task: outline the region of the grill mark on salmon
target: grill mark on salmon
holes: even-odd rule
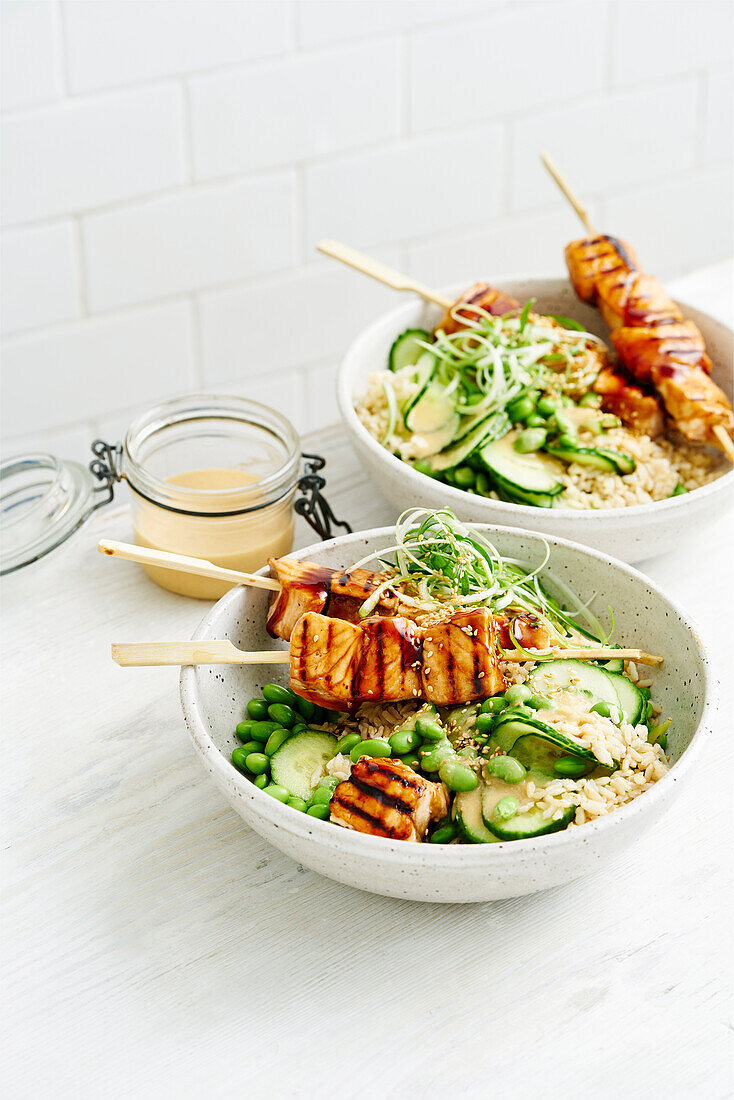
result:
[[[351,814],[357,815],[372,825],[374,831],[388,832],[393,836],[394,828],[384,826],[380,818],[370,813],[358,804],[354,804],[349,800],[343,799],[339,793],[339,787],[337,787],[331,799],[330,806],[335,803],[340,806]],[[354,780],[349,781],[354,785]]]
[[[370,783],[358,777],[353,776],[350,783],[363,793],[373,797],[382,804],[406,814],[410,813],[412,808],[408,803],[396,796],[391,794],[379,787],[375,787]],[[388,777],[392,780],[392,774]]]

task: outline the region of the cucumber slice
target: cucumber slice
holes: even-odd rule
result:
[[[432,343],[432,337],[427,331],[418,328],[407,330],[397,337],[390,349],[388,360],[388,369],[394,372],[408,366],[415,365],[426,349],[420,345],[419,341]]]
[[[517,758],[527,767],[544,766],[543,762],[548,760],[552,761],[566,755],[572,755],[594,766],[598,766],[599,762],[591,751],[581,747],[561,732],[538,719],[510,714],[505,717],[506,712],[500,715],[492,733],[491,742]],[[545,742],[545,749],[538,746],[537,741]],[[527,743],[523,746],[518,746],[521,740]],[[521,750],[522,756],[518,755]]]
[[[419,400],[411,407],[405,418],[406,427],[412,432],[424,436],[434,433],[449,424],[454,423],[455,427],[450,438],[452,439],[459,424],[459,416],[456,410],[456,402],[452,395],[446,395],[445,387],[436,382],[430,382],[425,389]]]
[[[617,694],[618,702],[624,716],[624,720],[634,726],[645,722],[647,707],[647,700],[642,690],[629,680],[624,674],[608,671],[607,674],[612,681]]]
[[[564,487],[559,475],[563,472],[563,468],[554,460],[538,453],[521,454],[514,450],[513,444],[519,433],[515,429],[502,437],[488,443],[481,448],[480,458],[489,475],[497,478],[513,492],[540,494],[552,496],[562,492]]]
[[[450,422],[430,434],[422,434],[422,438],[425,444],[425,455],[429,457],[437,454],[454,441],[456,432],[459,422],[458,414]]]
[[[487,437],[492,437],[495,428],[494,417],[492,414],[478,425],[459,442],[454,443],[440,453],[431,457],[426,460],[430,467],[433,474],[443,473],[463,463],[476,448],[486,441]]]
[[[484,822],[490,832],[499,840],[506,841],[532,838],[564,830],[573,820],[576,810],[575,806],[570,806],[558,820],[544,818],[540,810],[532,810],[505,821],[494,817],[493,810],[500,798],[489,788],[485,791],[482,805]]]
[[[472,791],[456,794],[453,805],[454,818],[461,836],[467,843],[497,843],[497,837],[485,826],[482,809],[482,789],[481,785]]]
[[[510,428],[510,418],[502,411],[491,413],[485,412],[466,418],[457,433],[455,442],[459,443],[463,440],[481,424],[486,424],[488,428],[487,440],[498,438]],[[492,422],[490,426],[489,422],[490,418]]]
[[[611,450],[602,448],[566,447],[550,444],[546,444],[545,450],[550,454],[568,463],[574,463],[595,468],[605,472],[613,472],[621,475],[628,474],[634,471],[636,467],[635,461],[631,456]]]
[[[544,777],[558,778],[554,768],[555,762],[563,757],[571,756],[586,763],[586,770],[583,774],[589,774],[600,762],[584,750],[580,751],[578,747],[561,735],[556,739],[552,740],[543,735],[535,733],[522,735],[515,740],[512,750],[512,756],[520,762],[527,769],[542,773]],[[569,747],[562,745],[565,740]]]
[[[642,721],[646,712],[646,700],[640,689],[621,673],[609,671],[597,665],[573,659],[558,659],[538,664],[529,677],[529,685],[536,691],[544,695],[555,690],[573,690],[585,694],[595,702],[602,700],[619,705],[625,722],[636,725]]]
[[[408,400],[403,410],[403,415],[406,422],[411,410],[418,404],[432,379],[436,369],[437,361],[434,355],[430,352],[424,351],[416,364],[414,377],[417,387],[413,395]]]
[[[308,800],[316,785],[311,779],[334,754],[337,738],[322,732],[308,731],[290,737],[274,754],[271,759],[271,774],[274,782],[283,786],[293,795]]]
[[[491,477],[498,494],[510,502],[545,508],[552,508],[557,496],[545,494],[521,491],[494,473]]]

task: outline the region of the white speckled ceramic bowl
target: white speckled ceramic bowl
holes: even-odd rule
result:
[[[354,410],[354,401],[365,391],[369,374],[386,368],[389,350],[395,337],[409,327],[433,328],[442,314],[439,308],[414,299],[403,303],[364,330],[350,347],[339,369],[336,392],[341,413],[354,447],[378,490],[400,510],[414,505],[431,508],[448,507],[462,520],[508,525],[572,539],[633,563],[701,539],[702,531],[734,500],[734,469],[712,483],[692,493],[652,504],[605,510],[544,509],[487,499],[449,486],[423,475],[385,450],[364,428]],[[496,278],[495,284],[521,302],[536,297],[536,310],[571,316],[586,326],[588,330],[608,340],[608,333],[598,311],[578,301],[568,280],[560,278]],[[699,324],[714,365],[713,378],[732,398],[732,360],[734,356],[734,332],[706,314],[680,302],[682,313]],[[446,289],[447,297],[456,298],[465,287],[460,285]]]
[[[435,902],[473,902],[528,894],[564,883],[603,867],[607,857],[621,850],[658,820],[691,768],[713,721],[714,686],[704,647],[686,615],[640,573],[601,554],[562,540],[550,538],[552,570],[585,599],[595,596],[591,605],[602,616],[610,603],[615,612],[615,637],[627,645],[665,653],[665,663],[655,674],[654,697],[673,721],[668,742],[675,764],[659,783],[632,803],[595,822],[546,837],[485,846],[412,844],[358,834],[300,813],[265,795],[231,765],[230,755],[237,742],[233,732],[248,699],[259,694],[265,681],[286,682],[286,667],[223,666],[182,668],[181,697],[186,724],[202,763],[234,809],[249,826],[295,860],[342,883],[383,895]],[[264,630],[268,593],[254,588],[234,588],[205,615],[195,638],[227,638],[246,651],[284,647]],[[385,528],[337,538],[301,551],[296,556],[332,567],[346,567],[372,551],[390,544],[394,531]],[[477,525],[503,553],[536,565],[544,553],[543,538],[506,528]]]

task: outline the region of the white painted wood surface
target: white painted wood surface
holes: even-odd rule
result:
[[[296,865],[246,828],[209,782],[193,755],[180,714],[175,669],[119,669],[109,658],[110,641],[191,636],[206,606],[160,590],[135,565],[105,560],[95,549],[98,538],[129,539],[132,530],[125,506],[107,509],[55,555],[5,580],[2,646],[4,861],[3,1095],[14,1098],[199,1097],[523,1097],[723,1097],[731,1094],[731,1028],[726,1005],[731,990],[732,822],[728,783],[732,767],[732,514],[722,516],[693,561],[671,554],[643,567],[696,615],[707,638],[722,655],[723,701],[721,721],[695,777],[659,827],[593,878],[534,897],[482,905],[437,907],[371,896],[340,886]],[[338,427],[305,442],[327,454],[330,500],[357,527],[392,522],[391,509],[372,497]],[[671,289],[726,316],[731,308],[721,268]],[[302,526],[298,545],[311,541]]]

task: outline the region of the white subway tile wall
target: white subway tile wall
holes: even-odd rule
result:
[[[213,0],[6,0],[2,6],[2,266],[3,452],[42,447],[81,460],[96,433],[118,438],[145,404],[188,389],[239,393],[280,407],[303,432],[335,419],[334,374],[339,357],[358,330],[397,299],[392,293],[318,256],[313,247],[321,236],[338,237],[435,285],[528,272],[562,273],[564,244],[579,228],[537,160],[548,147],[587,201],[596,224],[630,237],[647,268],[668,280],[732,253],[732,3],[724,0]]]

